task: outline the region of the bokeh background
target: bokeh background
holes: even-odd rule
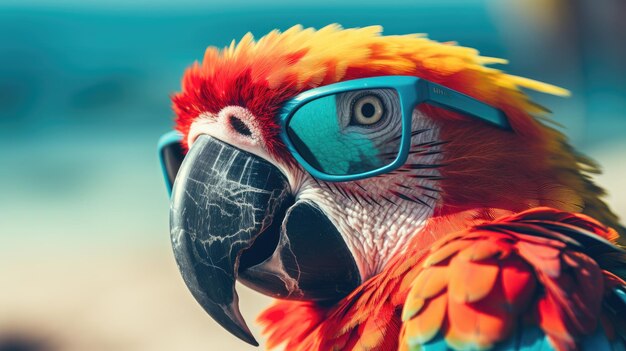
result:
[[[295,24],[318,27],[337,22],[347,27],[382,24],[387,34],[428,33],[432,38],[478,48],[485,55],[510,59],[507,71],[566,87],[574,94],[568,99],[536,95],[537,100],[554,111],[554,116],[577,147],[601,162],[605,173],[596,180],[610,191],[609,201],[622,218],[626,217],[626,51],[626,3],[622,0],[366,0],[339,2],[332,0],[246,0],[146,0],[136,1],[32,0],[0,1],[0,351],[93,350],[253,350],[220,329],[193,300],[179,276],[169,247],[168,202],[154,147],[159,136],[173,126],[169,95],[178,89],[183,68],[202,56],[206,45],[223,46],[250,31],[259,36],[275,28],[286,29]],[[242,310],[250,323],[269,300],[241,287]]]

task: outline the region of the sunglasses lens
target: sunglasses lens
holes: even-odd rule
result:
[[[181,135],[174,131],[163,135],[159,141],[159,156],[168,193],[171,193],[173,184],[181,164],[184,158],[185,154],[181,141]]]
[[[399,154],[402,132],[402,114],[399,97],[394,89],[370,89],[344,92],[325,96],[312,100],[301,106],[292,116],[287,126],[287,134],[298,152],[308,163],[319,171],[329,175],[355,175],[380,169],[392,163]]]

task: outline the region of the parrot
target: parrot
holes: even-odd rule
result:
[[[437,42],[422,34],[386,35],[380,26],[345,28],[335,24],[318,29],[295,26],[283,31],[275,30],[258,39],[249,33],[221,50],[209,45],[202,60],[185,69],[180,91],[171,95],[175,128],[161,139],[159,152],[170,196],[170,236],[176,263],[191,294],[211,317],[233,335],[250,344],[259,346],[239,309],[236,281],[276,300],[258,317],[268,349],[298,350],[433,350],[626,350],[626,255],[621,246],[626,231],[603,198],[606,192],[591,179],[600,166],[576,150],[550,118],[551,111],[530,99],[529,91],[567,97],[567,89],[506,73],[493,65],[505,65],[507,60],[479,55],[478,50],[450,42]]]

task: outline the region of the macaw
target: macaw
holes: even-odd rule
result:
[[[619,244],[625,230],[602,199],[604,192],[589,176],[599,171],[594,162],[574,150],[563,134],[546,123],[549,111],[530,100],[524,88],[565,97],[567,90],[488,67],[506,61],[479,55],[475,49],[433,41],[422,35],[384,36],[380,26],[349,29],[333,24],[318,30],[296,26],[283,32],[273,31],[256,41],[250,33],[222,50],[209,46],[201,63],[195,62],[184,74],[181,91],[172,96],[176,131],[162,139],[160,153],[171,194],[170,223],[173,252],[186,285],[203,308],[228,331],[250,344],[258,345],[239,310],[235,281],[278,300],[258,317],[270,349],[309,350],[625,350],[626,285],[623,279],[626,257]]]

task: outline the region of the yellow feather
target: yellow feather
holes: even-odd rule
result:
[[[530,100],[522,89],[529,89],[559,96],[570,96],[569,90],[534,80],[507,74],[498,69],[485,66],[492,64],[506,64],[507,60],[480,56],[478,50],[457,45],[453,42],[441,43],[429,39],[422,34],[383,36],[381,26],[345,29],[334,23],[318,30],[297,25],[283,32],[274,30],[256,42],[252,34],[248,33],[237,43],[233,42],[221,51],[214,48],[207,48],[202,66],[191,68],[207,75],[214,74],[216,69],[227,70],[237,67],[249,67],[255,81],[265,80],[271,88],[279,88],[288,83],[299,89],[306,89],[351,78],[359,78],[358,71],[398,75],[412,75],[427,78],[444,85],[453,82],[458,90],[494,106],[504,109],[516,133],[533,140],[544,148],[548,164],[546,168],[555,173],[556,184],[565,186],[560,189],[554,188],[544,194],[546,203],[557,204],[562,203],[591,215],[622,232],[616,217],[600,198],[605,193],[591,181],[587,174],[597,171],[597,166],[573,150],[560,132],[541,123],[549,111]]]

